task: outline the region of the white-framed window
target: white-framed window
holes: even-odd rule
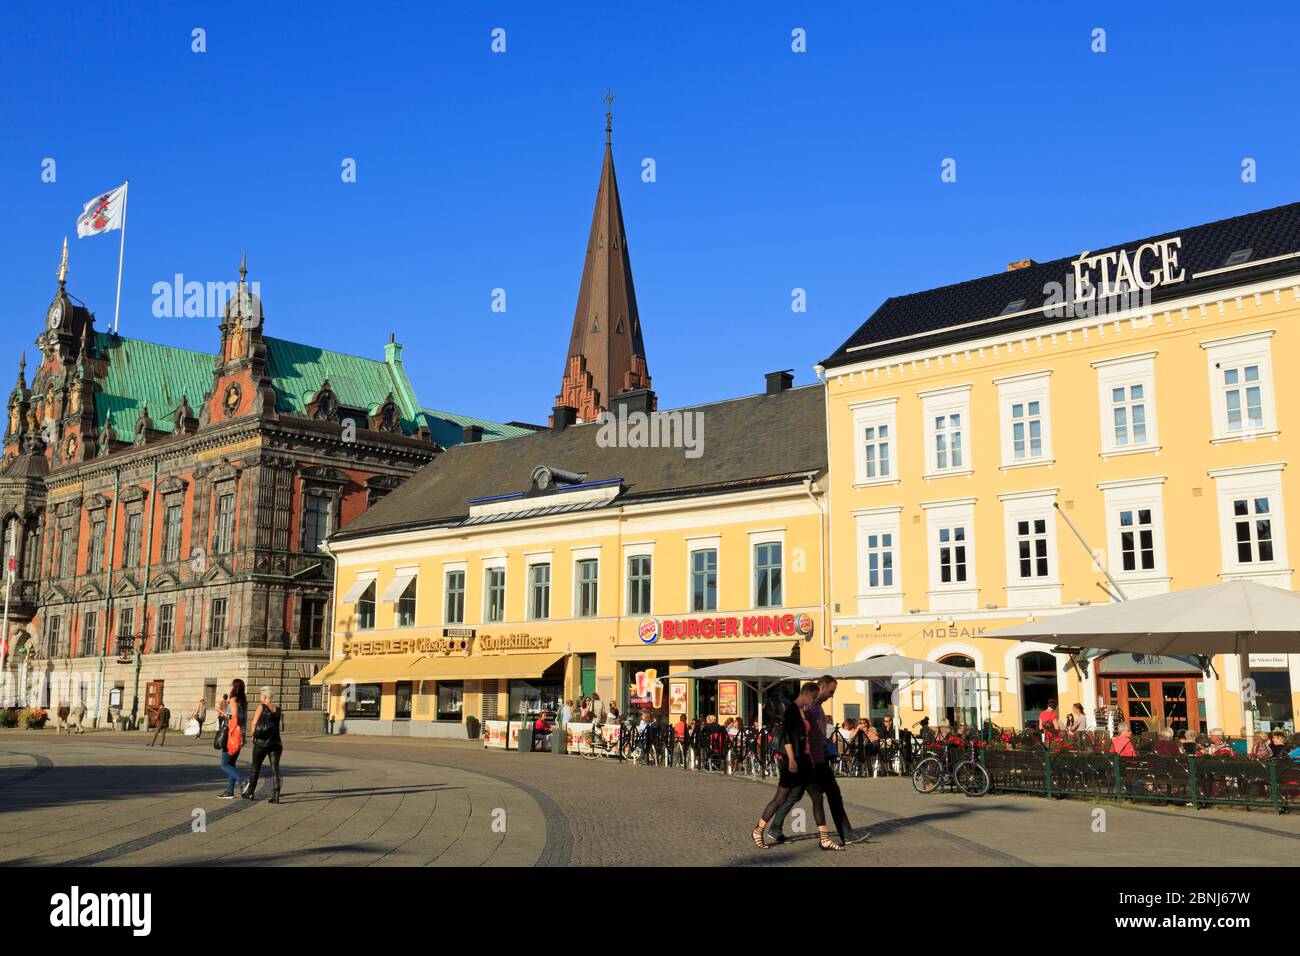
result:
[[[974,508],[976,498],[921,503],[926,514],[929,582],[928,595],[931,612],[976,610],[978,606],[978,590],[975,571]]]
[[[853,511],[856,527],[857,583],[857,599],[858,615],[865,617],[895,615],[901,613],[903,601],[900,522],[901,506],[882,507]]]
[[[1286,527],[1284,518],[1281,475],[1286,463],[1274,463],[1214,470],[1208,473],[1215,480],[1218,502],[1222,556],[1222,575],[1223,580],[1250,579],[1287,588],[1291,587],[1291,571],[1287,556]]]
[[[456,625],[465,623],[466,567],[464,563],[444,564],[444,586],[443,623],[447,625]]]
[[[1057,517],[1053,511],[1058,488],[999,494],[1004,509],[1008,606],[1013,608],[1059,606],[1061,589],[1057,547]]]
[[[687,589],[688,607],[691,612],[717,611],[718,604],[720,536],[703,537],[687,538],[688,559],[688,574]]]
[[[751,606],[755,608],[777,608],[785,605],[784,578],[785,536],[784,529],[774,531],[750,532],[749,537],[751,560]]]
[[[1159,450],[1155,396],[1155,351],[1098,361],[1091,363],[1097,372],[1099,396],[1102,457]]]
[[[926,457],[924,473],[926,478],[952,474],[969,474],[972,469],[972,447],[970,421],[970,402],[971,386],[964,385],[920,393],[924,420]]]
[[[532,620],[544,620],[550,618],[551,574],[551,565],[549,561],[539,561],[528,564],[528,617]]]
[[[1122,587],[1126,599],[1167,592],[1171,580],[1168,571],[1162,496],[1162,488],[1166,480],[1164,476],[1147,478],[1118,480],[1099,483],[1098,488],[1103,492],[1107,531],[1107,545],[1104,560],[1106,569]]]
[[[1277,435],[1278,425],[1274,400],[1271,360],[1271,340],[1274,330],[1257,332],[1199,343],[1207,353],[1211,401],[1212,440],[1217,443]]]
[[[599,558],[582,558],[575,562],[575,617],[596,617],[599,612]]]
[[[504,561],[484,566],[484,582],[483,623],[497,623],[505,620],[506,585],[506,567]]]
[[[896,414],[898,398],[890,398],[852,405],[855,449],[855,484],[866,485],[897,482]]]
[[[997,379],[993,383],[998,386],[1002,468],[1008,468],[1032,465],[1048,464],[1052,462],[1050,416],[1050,370],[1046,370]]]

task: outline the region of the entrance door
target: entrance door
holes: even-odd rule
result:
[[[580,697],[591,697],[596,691],[596,654],[584,654],[579,657],[580,679]]]
[[[1109,705],[1118,709],[1122,719],[1129,723],[1134,734],[1154,733],[1163,727],[1184,730],[1193,735],[1203,730],[1200,709],[1201,704],[1197,691],[1200,676],[1178,676],[1151,675],[1139,677],[1107,677],[1105,681]]]
[[[145,705],[148,716],[148,729],[156,729],[160,720],[153,714],[152,709],[158,707],[163,699],[163,693],[164,681],[150,681],[146,683]]]

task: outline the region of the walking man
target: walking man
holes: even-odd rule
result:
[[[151,747],[155,745],[161,733],[162,740],[159,746],[165,746],[165,740],[170,721],[170,712],[160,699],[155,708],[147,708],[147,713],[155,720],[155,729],[153,737],[147,746]]]
[[[809,740],[813,763],[812,781],[826,797],[841,843],[847,843],[849,834],[852,829],[847,818],[842,797],[834,771],[829,762],[827,730],[827,719],[822,704],[833,697],[837,687],[836,679],[828,675],[817,680],[818,690],[815,701],[803,710],[810,723]]]

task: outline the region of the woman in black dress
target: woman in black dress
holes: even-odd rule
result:
[[[817,684],[809,682],[802,685],[798,696],[787,705],[782,721],[782,747],[776,756],[779,776],[777,792],[764,809],[752,836],[755,846],[762,849],[771,847],[764,839],[764,832],[768,824],[785,804],[798,801],[806,790],[813,797],[814,818],[819,830],[820,843],[823,849],[843,849],[842,845],[829,840],[823,804],[819,789],[811,784],[813,769],[808,737],[810,725],[802,710],[815,702],[818,690]]]

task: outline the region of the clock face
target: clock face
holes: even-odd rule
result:
[[[63,302],[60,300],[54,303],[48,314],[48,325],[51,330],[56,330],[61,327],[64,318],[63,309]]]

